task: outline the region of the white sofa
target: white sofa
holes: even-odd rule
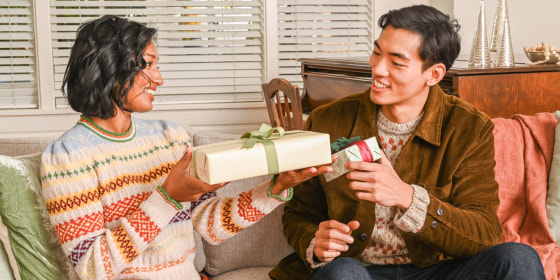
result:
[[[34,138],[0,138],[0,222],[0,263],[0,279],[41,279],[50,280],[58,278],[77,278],[73,274],[69,262],[65,257],[51,228],[40,193],[39,176],[40,153],[57,136],[43,136]],[[279,208],[255,225],[217,246],[210,245],[197,236],[196,263],[197,269],[216,280],[224,279],[231,280],[261,280],[269,279],[268,273],[277,262],[293,251],[283,237],[281,223],[283,207]],[[235,181],[217,192],[219,196],[227,196],[250,188],[267,179],[268,175],[255,178]],[[226,140],[238,139],[240,135],[219,133],[203,132],[194,134],[194,146]],[[21,177],[20,183],[13,182],[17,177]]]
[[[560,111],[556,113],[541,113],[534,116],[516,116],[508,119],[498,118],[493,120],[495,125],[494,133],[496,148],[496,179],[500,185],[500,207],[497,211],[504,230],[501,242],[519,242],[529,244],[537,250],[543,262],[547,279],[560,279],[560,249],[556,240],[560,240],[560,163],[560,135]],[[40,194],[39,175],[39,154],[55,137],[45,137],[10,139],[0,137],[0,235],[0,279],[72,279],[71,276],[59,277],[71,271],[67,260],[60,248],[47,217],[43,199]],[[284,257],[292,252],[282,233],[281,218],[284,207],[279,207],[261,221],[219,245],[213,246],[198,239],[196,264],[198,269],[215,280],[269,280],[268,272]],[[262,177],[234,181],[217,192],[219,196],[226,196],[250,188],[268,178]],[[239,135],[206,132],[194,134],[194,146],[239,138]],[[34,154],[30,156],[15,157],[13,156]]]

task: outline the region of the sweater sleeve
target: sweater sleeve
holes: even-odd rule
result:
[[[275,197],[268,197],[267,190],[271,184],[270,180],[248,191],[240,193],[233,197],[228,197],[224,198],[213,196],[200,198],[205,200],[195,204],[193,211],[193,225],[198,233],[211,244],[218,244],[240,232],[244,229],[254,224],[271,212],[278,206],[282,204],[290,195],[290,189],[284,191],[279,195],[280,199]]]
[[[80,278],[85,279],[109,279],[121,273],[125,267],[139,256],[178,212],[178,207],[167,199],[159,189],[128,196],[112,204],[103,204],[102,202],[116,186],[109,184],[102,184],[99,180],[99,170],[104,167],[92,157],[86,156],[82,153],[72,153],[66,150],[63,143],[55,143],[43,153],[41,171],[43,195],[47,205],[50,220],[62,246]],[[135,203],[139,207],[127,207]]]

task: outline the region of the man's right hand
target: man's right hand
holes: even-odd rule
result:
[[[330,220],[319,223],[319,228],[315,234],[315,246],[313,251],[315,256],[322,262],[330,262],[340,255],[342,251],[347,251],[349,248],[348,244],[354,243],[354,239],[351,235],[352,231],[359,228],[359,221],[352,221],[347,224],[342,223],[335,220]]]

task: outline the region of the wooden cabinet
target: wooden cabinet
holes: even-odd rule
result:
[[[530,115],[540,112],[553,112],[560,109],[560,65],[536,65],[518,64],[514,67],[490,68],[467,68],[467,62],[458,60],[446,74],[440,85],[445,92],[455,95],[473,104],[493,118],[498,117],[509,117],[517,113]],[[371,83],[371,74],[367,58],[355,58],[353,59],[301,59],[302,75],[304,83],[304,95],[303,100],[304,110],[311,110],[319,105],[350,94],[360,92],[368,88]]]
[[[518,65],[506,68],[468,68],[466,62],[457,62],[447,73],[440,85],[446,92],[456,95],[473,104],[491,117],[509,117],[517,113],[530,115],[540,112],[553,112],[560,109],[560,65]]]

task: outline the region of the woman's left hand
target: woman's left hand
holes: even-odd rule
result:
[[[315,176],[325,173],[334,171],[331,166],[335,159],[334,155],[331,163],[323,165],[306,168],[298,170],[293,170],[280,173],[275,182],[274,186],[270,189],[270,193],[274,195],[278,195],[283,191],[287,189],[295,186]]]

